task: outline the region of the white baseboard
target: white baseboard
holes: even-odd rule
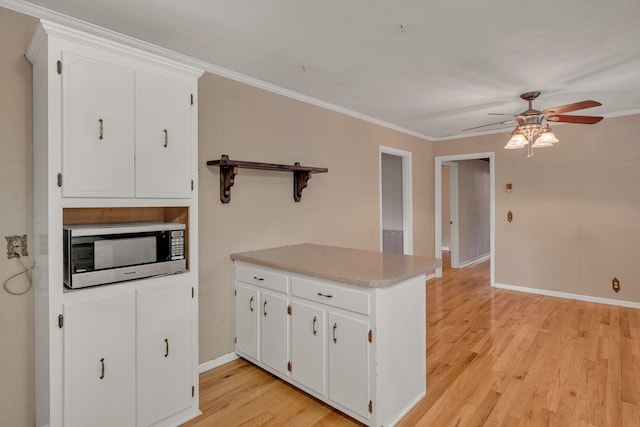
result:
[[[435,274],[437,273],[432,273],[434,274],[427,275],[426,280],[426,281],[430,281],[429,280],[439,277]]]
[[[484,260],[490,259],[491,255],[490,253],[486,253],[486,254],[481,255],[472,259],[465,261],[459,264],[456,268],[463,268],[479,262],[486,261]]]
[[[604,304],[611,305],[633,308],[640,308],[640,303],[636,302],[621,300],[597,297],[579,294],[575,294],[550,290],[534,288],[499,283],[495,283],[494,288],[516,291],[542,295],[567,299]]]
[[[450,251],[450,247],[448,246],[442,246],[442,251]]]
[[[201,374],[208,371],[223,365],[239,358],[235,352],[232,352],[212,360],[210,360],[199,365],[199,374]]]

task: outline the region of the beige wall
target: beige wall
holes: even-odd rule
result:
[[[413,152],[414,254],[433,256],[433,166],[432,143],[399,133],[359,120],[206,73],[200,80],[199,94],[200,224],[200,361],[204,362],[233,351],[233,325],[232,264],[229,253],[307,242],[379,250],[379,144]],[[298,204],[292,200],[292,174],[241,169],[236,177],[229,204],[220,204],[218,168],[205,166],[206,160],[219,158],[221,154],[228,154],[232,159],[290,164],[299,160],[302,164],[329,168],[329,173],[313,175]]]
[[[524,150],[503,150],[509,134],[500,134],[434,143],[436,156],[493,151],[495,155],[496,187],[496,282],[506,284],[630,301],[640,302],[640,270],[636,267],[640,238],[640,145],[637,138],[640,133],[640,115],[605,120],[597,125],[558,125],[553,128],[560,141],[555,147],[535,150],[535,157],[527,159]],[[622,290],[617,294],[611,290],[611,281],[615,275],[620,279]],[[513,183],[513,193],[505,193],[505,183]],[[515,215],[510,225],[505,218],[510,209]]]
[[[2,251],[0,255],[0,281],[4,282],[7,277],[20,271],[22,267],[16,259],[7,260],[5,236],[28,234],[28,245],[33,245],[32,163],[31,158],[31,97],[31,65],[23,56],[35,24],[34,20],[23,15],[0,8],[0,229],[0,240]],[[34,367],[33,290],[22,296],[12,296],[0,287],[0,426],[29,426],[34,424]],[[29,286],[24,275],[8,283],[10,289],[20,292]],[[31,256],[25,261],[32,262]],[[32,246],[28,252],[34,253]]]

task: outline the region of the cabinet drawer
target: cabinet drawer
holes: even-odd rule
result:
[[[362,314],[369,315],[369,293],[347,288],[294,277],[292,280],[292,295],[298,297]]]
[[[286,275],[252,266],[236,265],[235,268],[235,279],[240,281],[276,291],[284,293],[288,293],[288,278]]]

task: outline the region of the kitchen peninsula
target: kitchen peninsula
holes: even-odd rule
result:
[[[276,248],[232,254],[234,274],[236,353],[246,359],[363,423],[373,426],[392,426],[426,394],[426,276],[441,265],[439,259],[308,244],[301,244]]]

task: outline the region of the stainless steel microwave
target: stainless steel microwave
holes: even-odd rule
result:
[[[173,223],[147,223],[128,223],[85,225],[68,225],[63,227],[64,239],[64,283],[67,287],[75,289],[160,275],[171,274],[186,271],[185,247],[186,243],[185,225]]]

